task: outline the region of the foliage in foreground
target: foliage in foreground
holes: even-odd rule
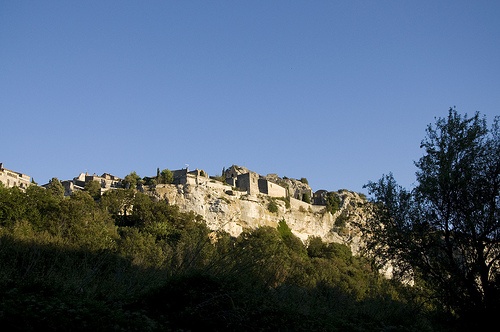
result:
[[[406,288],[382,278],[372,268],[371,262],[352,255],[347,246],[323,243],[320,238],[311,238],[307,247],[294,236],[283,219],[277,228],[265,227],[242,233],[238,238],[231,238],[228,234],[211,232],[200,217],[191,213],[184,213],[162,201],[154,202],[147,195],[127,189],[106,192],[102,197],[93,197],[87,192],[79,192],[68,198],[62,198],[56,190],[46,190],[33,186],[24,193],[16,188],[0,188],[0,325],[9,330],[86,330],[175,331],[179,330],[248,331],[276,330],[281,331],[387,331],[422,331],[443,330],[441,326],[451,326],[446,315],[437,315],[435,308],[423,303],[416,289]]]
[[[416,186],[411,192],[398,185],[391,174],[367,185],[375,200],[372,212],[373,217],[366,225],[365,234],[370,234],[368,248],[381,264],[390,263],[396,277],[413,279],[418,287],[424,287],[429,290],[429,297],[433,297],[450,310],[459,316],[463,325],[472,330],[494,323],[500,308],[500,129],[500,118],[496,118],[491,129],[487,128],[485,119],[476,114],[470,118],[461,115],[451,108],[448,117],[437,119],[435,126],[429,125],[426,138],[421,142],[426,154],[415,164],[418,168]]]

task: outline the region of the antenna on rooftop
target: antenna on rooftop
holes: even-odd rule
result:
[[[189,166],[189,164],[185,164],[186,168],[187,170]]]

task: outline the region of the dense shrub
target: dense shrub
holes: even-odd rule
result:
[[[326,207],[327,211],[331,213],[332,215],[339,211],[340,207],[340,198],[338,194],[334,192],[329,192],[326,196]]]
[[[269,212],[273,213],[277,213],[278,211],[278,206],[274,198],[271,198],[267,204],[267,208]]]

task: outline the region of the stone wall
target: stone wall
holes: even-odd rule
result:
[[[190,171],[186,168],[187,169],[176,170],[172,171],[173,180],[173,184],[180,184],[184,185],[187,184],[194,185],[198,185],[209,181],[208,175],[202,170],[197,169]]]
[[[187,184],[187,179],[188,169],[180,169],[182,170],[177,170],[171,171],[173,178],[173,184]]]
[[[239,175],[244,174],[249,172],[247,168],[238,166],[236,165],[232,165],[229,169],[225,170],[225,177],[228,178],[235,178],[235,180],[238,176]]]
[[[287,193],[285,188],[275,183],[273,183],[265,179],[259,179],[259,187],[260,193],[263,193],[273,197],[287,197]]]
[[[0,182],[1,182],[7,187],[14,187],[16,186],[22,188],[20,189],[25,189],[29,186],[31,181],[31,177],[27,175],[20,173],[16,172],[3,168],[3,163],[0,163]]]
[[[257,173],[253,172],[249,172],[247,173],[238,175],[237,180],[237,186],[239,189],[247,191],[248,194],[252,195],[256,195],[260,193],[258,180],[259,182],[259,176]]]
[[[311,200],[313,204],[318,205],[326,205],[326,196],[328,195],[328,191],[326,190],[317,190],[313,195],[312,200]]]
[[[289,198],[292,208],[299,210],[300,209],[309,210],[311,206],[311,204],[307,203],[297,199],[296,199],[292,197]]]

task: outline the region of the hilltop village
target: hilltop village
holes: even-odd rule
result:
[[[91,182],[99,182],[101,195],[107,191],[131,187],[150,196],[154,200],[161,200],[178,207],[181,212],[192,212],[202,217],[209,228],[213,230],[223,230],[236,237],[244,231],[264,226],[276,227],[283,218],[296,236],[305,242],[311,236],[321,237],[323,241],[341,243],[349,245],[353,253],[358,252],[361,243],[360,232],[356,225],[364,220],[365,216],[362,205],[367,201],[364,195],[346,190],[335,192],[320,190],[313,192],[306,179],[292,179],[271,174],[265,176],[233,164],[229,169],[223,169],[222,176],[210,176],[200,169],[163,170],[169,174],[168,182],[162,179],[158,168],[156,177],[147,177],[141,178],[134,172],[122,178],[106,173],[101,175],[82,173],[72,179],[59,181],[64,188],[64,196],[71,196],[74,192],[83,190]],[[6,169],[0,163],[0,180],[5,187],[18,187],[24,191],[28,186],[35,185],[30,176],[14,171]],[[130,181],[132,174],[137,181],[132,185]],[[50,182],[39,187],[49,188]],[[332,198],[337,202],[332,210]]]
[[[191,171],[187,168],[178,170],[171,171],[173,185],[200,185],[222,180],[227,185],[241,192],[245,192],[249,195],[267,195],[271,197],[282,197],[298,199],[313,205],[325,205],[325,200],[326,190],[319,190],[313,193],[311,188],[304,178],[300,180],[284,178],[280,178],[277,174],[268,174],[264,176],[240,166],[232,165],[229,169],[225,170],[222,177],[210,177],[207,173],[202,170],[196,169]],[[95,174],[81,173],[77,176],[70,180],[62,180],[60,181],[65,190],[65,196],[69,196],[74,192],[80,190],[84,190],[85,185],[93,181],[97,181],[101,187],[101,194],[109,190],[127,187],[125,186],[123,178],[106,173],[99,176]],[[28,175],[3,168],[3,163],[0,163],[0,181],[7,187],[12,187],[16,186],[21,189],[25,189],[29,186],[35,184]],[[142,185],[139,185],[139,190],[143,190]],[[48,183],[41,186],[47,188]]]

